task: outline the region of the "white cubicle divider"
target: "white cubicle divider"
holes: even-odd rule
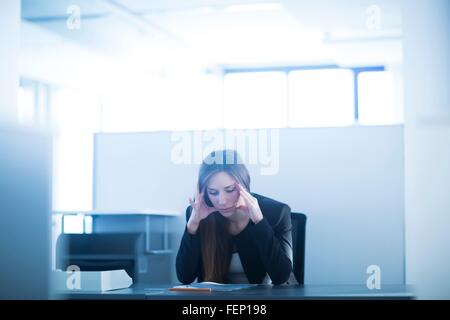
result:
[[[362,126],[319,128],[289,128],[270,131],[244,131],[248,144],[237,146],[245,161],[254,163],[249,165],[252,181],[252,191],[280,200],[290,205],[292,211],[303,212],[308,216],[306,241],[305,284],[357,284],[366,283],[368,266],[376,265],[381,271],[381,282],[385,284],[400,284],[404,282],[404,168],[403,125],[385,126]],[[95,136],[94,190],[94,210],[145,210],[149,208],[161,211],[183,212],[188,204],[187,198],[193,195],[199,168],[198,158],[212,146],[213,138],[221,137],[227,142],[228,132],[222,131],[195,132],[101,133]],[[190,159],[190,164],[177,164],[173,161],[182,144],[192,147],[184,159]],[[256,163],[251,154],[257,146]]]

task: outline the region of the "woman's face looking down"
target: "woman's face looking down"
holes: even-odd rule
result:
[[[226,217],[230,217],[235,213],[240,194],[237,186],[235,185],[237,181],[233,177],[227,173],[222,171],[217,173],[212,176],[207,184],[206,189],[207,194],[209,198],[215,209],[219,211],[222,216]]]

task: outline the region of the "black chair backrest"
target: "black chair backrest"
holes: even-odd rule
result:
[[[306,223],[307,217],[304,213],[291,212],[292,228],[293,226],[292,233],[293,255],[293,270],[295,278],[299,284],[304,285],[304,276],[305,254],[305,245]]]

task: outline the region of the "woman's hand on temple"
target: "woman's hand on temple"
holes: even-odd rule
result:
[[[196,194],[195,199],[189,198],[189,202],[192,208],[191,215],[187,224],[187,228],[190,234],[195,234],[198,228],[201,221],[207,217],[213,212],[218,211],[214,207],[210,207],[205,203],[204,198],[204,190],[199,193],[198,188]]]
[[[263,218],[262,212],[259,206],[258,201],[255,197],[254,197],[244,188],[237,182],[236,181],[236,185],[240,193],[240,196],[237,203],[236,207],[243,210],[248,213],[251,220],[256,224],[262,220]]]

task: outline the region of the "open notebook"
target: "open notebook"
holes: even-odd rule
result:
[[[257,286],[256,284],[225,284],[213,282],[203,282],[199,283],[194,283],[187,285],[178,285],[168,289],[174,291],[232,291],[245,289]]]

